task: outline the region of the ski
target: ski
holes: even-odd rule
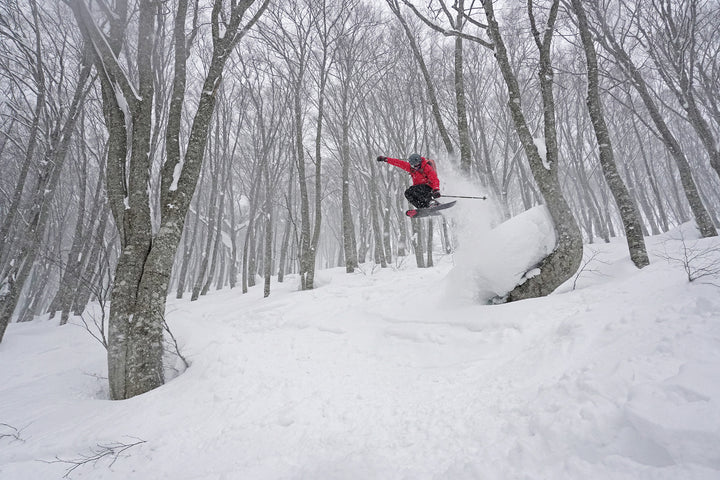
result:
[[[413,209],[406,211],[406,215],[412,218],[416,218],[435,215],[440,215],[442,212],[442,210],[449,208],[455,205],[456,201],[445,203],[439,204],[430,207],[418,209]]]

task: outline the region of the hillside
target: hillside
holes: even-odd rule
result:
[[[716,479],[720,477],[720,301],[718,287],[699,281],[689,283],[680,262],[683,244],[697,250],[720,251],[718,239],[680,242],[676,231],[649,239],[652,265],[640,271],[633,269],[622,242],[588,245],[583,272],[550,297],[502,305],[481,305],[469,299],[473,295],[455,256],[436,257],[437,267],[418,270],[412,258],[383,270],[368,265],[352,276],[339,269],[320,272],[318,289],[300,293],[292,276],[263,300],[260,286],[243,296],[238,290],[215,291],[196,302],[169,300],[168,321],[191,367],[159,389],[127,401],[107,401],[105,354],[102,346],[76,325],[55,328],[46,320],[10,325],[0,354],[0,479],[60,479],[79,459],[117,444],[136,445],[77,467],[67,475],[73,479],[424,479]]]

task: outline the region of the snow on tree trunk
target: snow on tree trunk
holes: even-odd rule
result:
[[[554,223],[556,231],[556,249],[538,265],[539,273],[527,279],[507,295],[507,301],[517,300],[547,295],[575,273],[582,259],[582,239],[579,228],[566,200],[563,195],[558,177],[558,151],[556,135],[554,104],[552,90],[553,76],[550,58],[550,44],[559,1],[555,0],[549,14],[548,25],[541,40],[540,34],[533,28],[540,55],[539,75],[544,109],[544,131],[546,150],[546,158],[541,156],[526,121],[521,105],[521,94],[517,79],[512,69],[507,52],[494,12],[492,0],[484,0],[489,32],[495,48],[495,56],[508,89],[510,110],[515,127],[524,149],[533,175]],[[529,12],[534,28],[534,19],[530,8]]]

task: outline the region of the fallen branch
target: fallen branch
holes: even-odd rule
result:
[[[21,436],[22,431],[24,428],[19,430],[15,427],[11,425],[4,423],[0,423],[0,428],[7,431],[4,432],[0,430],[0,439],[6,438],[10,438],[14,441],[19,441],[24,442],[24,440]]]
[[[128,437],[137,441],[131,443],[113,442],[106,444],[98,444],[96,447],[92,448],[90,453],[86,454],[81,454],[78,458],[70,459],[63,459],[56,456],[54,461],[43,461],[46,463],[59,463],[69,465],[62,478],[69,478],[70,474],[77,469],[85,465],[92,464],[94,465],[104,458],[111,458],[108,468],[114,465],[114,464],[124,452],[131,448],[147,442],[147,441],[133,437]]]

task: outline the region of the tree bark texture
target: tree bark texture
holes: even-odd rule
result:
[[[573,8],[577,17],[579,30],[585,54],[588,71],[588,84],[587,103],[588,109],[598,143],[600,162],[605,178],[619,210],[625,233],[631,259],[638,269],[647,266],[649,262],[638,212],[620,175],[616,165],[610,135],[605,120],[600,99],[598,66],[596,53],[588,25],[586,14],[581,0],[572,0]]]
[[[187,50],[185,27],[188,0],[180,0],[175,20],[174,37],[175,65],[166,143],[167,158],[161,170],[160,217],[157,233],[152,235],[149,188],[151,131],[154,112],[154,68],[155,28],[162,12],[149,2],[140,2],[137,14],[137,47],[134,57],[137,73],[137,89],[116,61],[126,33],[127,3],[121,0],[110,15],[112,22],[109,38],[97,27],[84,2],[72,2],[71,7],[87,43],[93,46],[96,66],[101,78],[106,121],[112,144],[107,174],[117,174],[113,182],[108,181],[108,194],[122,240],[122,251],[116,269],[109,323],[108,371],[111,399],[123,399],[144,393],[163,384],[164,378],[162,359],[165,304],[174,259],[181,236],[188,208],[197,184],[207,142],[208,130],[214,111],[217,90],[227,58],[245,32],[263,12],[268,2],[264,2],[253,18],[241,30],[241,22],[246,11],[254,2],[250,0],[232,4],[229,15],[223,18],[224,27],[221,34],[220,23],[222,2],[216,2],[210,14],[213,50],[191,125],[185,153],[181,155],[179,145],[181,118],[185,94]],[[131,146],[124,143],[125,120],[132,130]]]
[[[521,93],[517,78],[513,72],[505,45],[496,19],[492,0],[484,0],[483,4],[485,8],[490,36],[495,48],[495,56],[508,89],[510,110],[516,131],[524,149],[533,175],[554,223],[556,232],[556,243],[555,250],[539,264],[540,274],[528,279],[508,294],[507,299],[509,301],[548,295],[575,273],[582,259],[582,239],[579,228],[566,200],[563,195],[558,177],[558,154],[553,95],[552,91],[553,75],[550,59],[550,44],[559,1],[555,0],[550,11],[548,25],[541,39],[539,32],[535,34],[540,55],[539,78],[542,91],[546,158],[541,157],[526,121],[521,105]]]

